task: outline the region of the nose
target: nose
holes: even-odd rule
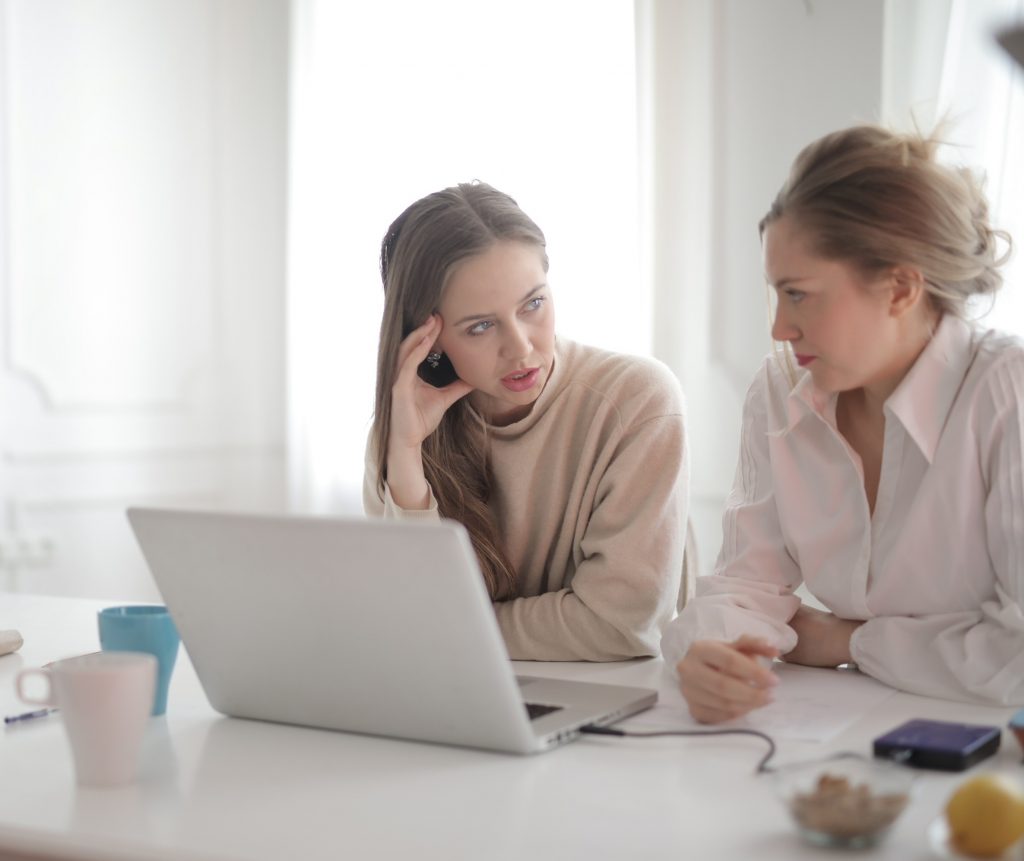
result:
[[[502,351],[504,358],[512,360],[525,359],[532,353],[532,345],[527,328],[518,322],[513,322],[506,328],[502,346]]]
[[[799,330],[795,324],[789,319],[789,316],[785,309],[784,302],[780,299],[777,304],[774,317],[771,333],[773,340],[781,342],[788,342],[795,341],[799,336]]]

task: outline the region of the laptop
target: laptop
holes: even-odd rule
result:
[[[229,716],[524,754],[547,750],[578,737],[582,725],[609,724],[654,705],[656,690],[603,684],[515,676],[466,530],[455,521],[409,522],[131,508],[126,514],[151,572],[177,626],[203,689],[213,708]]]

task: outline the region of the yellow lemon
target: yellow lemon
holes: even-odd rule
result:
[[[946,805],[945,814],[950,833],[950,843],[957,851],[973,857],[990,858],[998,856],[1024,835],[1024,788],[1008,776],[984,772],[965,781],[955,790]]]

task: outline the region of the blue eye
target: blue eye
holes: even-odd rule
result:
[[[526,304],[525,309],[531,311],[539,310],[546,299],[542,295],[529,300]]]
[[[494,325],[491,321],[482,321],[476,324],[475,324],[467,330],[468,334],[473,335],[480,335]]]
[[[793,304],[797,304],[804,299],[806,294],[804,292],[796,290],[786,290],[785,293]]]

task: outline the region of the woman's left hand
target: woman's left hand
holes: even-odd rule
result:
[[[802,604],[789,622],[798,637],[797,646],[782,657],[786,662],[819,667],[832,667],[851,662],[850,643],[852,635],[863,622],[842,619],[831,613]]]

